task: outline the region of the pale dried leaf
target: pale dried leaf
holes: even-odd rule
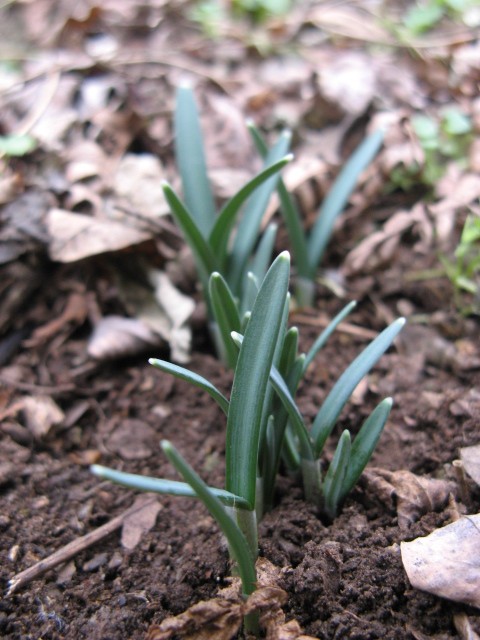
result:
[[[462,174],[460,168],[455,163],[451,163],[446,173],[438,183],[436,187],[436,194],[442,199],[428,207],[429,211],[434,218],[436,232],[440,242],[448,242],[451,238],[455,223],[456,217],[456,213],[460,210],[471,205],[480,198],[480,175],[472,173],[466,174]]]
[[[98,360],[109,360],[133,355],[145,351],[147,347],[157,347],[163,344],[161,337],[143,322],[135,318],[128,318],[117,316],[104,316],[96,326],[88,341],[87,352],[89,356]]]
[[[388,220],[382,229],[368,236],[347,255],[343,267],[345,273],[350,276],[362,272],[369,272],[392,262],[395,252],[400,244],[403,234],[415,227],[425,236],[429,235],[431,226],[426,217],[424,204],[418,204],[410,211],[399,211]]]
[[[359,115],[365,112],[377,91],[376,72],[370,57],[359,51],[349,51],[344,53],[338,52],[330,64],[322,67],[318,71],[318,88],[323,98],[329,102],[339,106],[342,112],[352,115]]]
[[[150,283],[151,287],[145,285],[138,281],[134,281],[128,274],[118,273],[121,293],[130,315],[134,316],[153,332],[167,342],[170,346],[172,359],[178,362],[187,362],[190,354],[191,331],[186,323],[193,312],[195,305],[193,300],[176,289],[166,274],[158,270],[150,269],[145,274]]]
[[[83,140],[71,145],[68,152],[70,159],[65,169],[65,175],[69,182],[74,183],[90,178],[104,175],[107,167],[112,163],[100,145],[93,141],[87,140]]]
[[[163,168],[158,158],[150,154],[126,154],[120,162],[113,179],[113,186],[116,195],[120,200],[120,205],[127,210],[132,210],[142,215],[155,218],[169,213],[170,209],[166,202],[163,191],[162,182],[165,178]]]
[[[51,397],[47,396],[31,396],[25,397],[22,401],[22,408],[26,426],[36,439],[40,439],[48,434],[51,428],[62,423],[64,419],[64,413]]]
[[[60,332],[66,324],[73,323],[77,325],[83,323],[87,315],[88,311],[86,298],[84,293],[79,293],[73,292],[68,298],[65,308],[60,315],[41,326],[36,328],[29,340],[24,343],[31,348],[37,346],[50,339]]]
[[[141,420],[135,419],[125,419],[113,432],[109,437],[106,443],[108,449],[113,452],[119,455],[125,460],[141,460],[150,457],[158,447],[158,438],[154,429]]]
[[[459,636],[460,640],[480,640],[480,636],[475,632],[469,619],[465,612],[459,612],[454,614],[453,618],[455,627]]]
[[[150,238],[151,234],[145,231],[114,220],[99,220],[89,216],[55,208],[48,212],[46,221],[49,238],[49,252],[51,260],[68,263],[94,255],[114,251],[140,243]]]
[[[463,466],[465,470],[478,485],[480,485],[480,445],[476,445],[474,446],[466,447],[460,449],[460,456]]]
[[[480,514],[460,518],[451,524],[436,530],[428,536],[411,541],[401,543],[402,560],[409,579],[413,587],[433,594],[438,596],[480,608]]]
[[[131,508],[138,507],[138,510],[125,518],[122,526],[121,543],[124,548],[130,550],[134,549],[141,540],[145,533],[147,533],[152,529],[156,522],[157,516],[163,506],[156,500],[152,500],[151,496],[142,495],[137,497]]]
[[[398,522],[399,528],[406,528],[425,514],[443,508],[448,502],[450,495],[455,493],[456,487],[452,482],[415,475],[409,471],[403,470],[393,472],[378,468],[371,468],[366,470],[362,476],[368,491],[375,494],[376,498],[390,507],[392,511],[397,511]]]

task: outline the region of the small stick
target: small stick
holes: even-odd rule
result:
[[[82,551],[95,544],[112,533],[123,525],[124,520],[157,499],[152,497],[151,500],[139,504],[135,504],[121,514],[105,524],[81,537],[74,540],[54,553],[25,570],[12,577],[9,581],[9,588],[6,595],[11,595],[19,589],[57,566],[66,562]]]
[[[375,338],[378,334],[372,330],[361,327],[351,323],[343,322],[337,327],[336,331],[357,337],[363,339],[370,340]],[[325,318],[313,317],[297,312],[293,312],[292,317],[294,321],[307,326],[311,326],[323,328],[329,325],[330,319]]]

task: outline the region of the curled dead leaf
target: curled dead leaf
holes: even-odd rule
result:
[[[399,528],[406,528],[412,523],[418,520],[424,514],[443,508],[448,502],[450,495],[456,493],[456,485],[451,482],[416,475],[406,470],[392,472],[384,469],[376,468],[366,469],[362,477],[368,492],[374,493],[378,499],[390,506],[391,510],[397,512]]]
[[[63,412],[51,397],[47,396],[31,396],[23,398],[22,402],[22,410],[27,427],[36,439],[40,439],[46,436],[52,427],[62,423],[65,416]]]
[[[147,347],[157,347],[162,345],[163,341],[160,336],[143,322],[135,318],[128,318],[117,316],[106,316],[97,324],[88,342],[87,351],[89,356],[98,360],[107,360],[129,356],[145,351]]]
[[[480,514],[460,518],[447,526],[433,531],[430,535],[407,542],[401,542],[402,560],[409,579],[413,587],[453,601],[460,602],[480,608]]]
[[[280,570],[264,558],[259,558],[257,562],[258,589],[245,601],[240,596],[240,580],[234,577],[230,586],[219,591],[215,598],[197,603],[180,615],[168,618],[159,625],[151,626],[145,640],[168,640],[174,637],[183,640],[230,640],[239,632],[245,615],[255,612],[259,614],[261,629],[265,631],[265,639],[270,640],[315,640],[309,636],[302,635],[300,627],[295,620],[285,622],[285,616],[281,607],[286,603],[287,593],[276,585],[280,575]]]
[[[96,219],[84,214],[74,213],[65,210],[54,208],[47,213],[46,224],[49,237],[48,244],[49,253],[52,260],[67,263],[76,261],[90,256],[121,249],[138,244],[150,238],[152,234],[139,228],[110,219]]]
[[[431,225],[426,214],[425,206],[419,202],[411,211],[399,211],[388,220],[382,229],[368,236],[348,254],[344,262],[343,269],[346,275],[350,276],[362,272],[369,272],[392,262],[395,253],[405,233],[415,229],[419,235],[429,242],[431,234]]]
[[[141,540],[143,536],[151,530],[155,524],[158,514],[161,510],[162,506],[156,499],[152,499],[152,496],[143,494],[137,497],[131,509],[138,507],[138,509],[124,519],[122,528],[121,541],[123,548],[130,550],[134,549]]]

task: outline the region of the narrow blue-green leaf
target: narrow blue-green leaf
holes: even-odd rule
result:
[[[163,183],[163,190],[175,221],[182,231],[186,241],[194,255],[199,273],[200,279],[205,286],[207,286],[209,276],[212,272],[217,270],[217,261],[202,233],[192,216],[173,189],[168,183]]]
[[[360,380],[366,375],[392,343],[394,339],[404,326],[405,318],[399,318],[390,325],[377,336],[360,354],[349,366],[340,377],[327,397],[315,418],[311,431],[311,435],[314,440],[317,456],[321,453],[326,440],[330,434],[343,408]]]
[[[349,431],[345,430],[341,436],[331,463],[322,486],[324,502],[323,509],[328,518],[332,520],[336,517],[340,504],[342,489],[350,460],[351,456],[351,440]]]
[[[246,538],[238,526],[226,511],[219,499],[184,459],[171,443],[164,440],[161,445],[164,452],[172,464],[188,483],[202,501],[228,540],[230,552],[238,566],[244,595],[250,595],[256,588],[256,580],[255,561],[257,554],[257,549],[250,549]]]
[[[231,338],[231,331],[240,331],[241,327],[241,321],[237,304],[228,285],[220,273],[215,272],[210,276],[209,285],[209,296],[213,315],[218,327],[226,364],[233,369],[237,361],[238,351]]]
[[[290,423],[299,441],[300,451],[300,456],[304,459],[314,459],[314,455],[313,444],[302,417],[298,409],[282,376],[276,368],[272,367],[270,375],[270,379],[273,386],[290,418]]]
[[[288,374],[296,361],[298,352],[298,346],[299,332],[297,327],[292,327],[286,332],[285,336],[278,368],[281,375],[286,380]]]
[[[273,176],[274,176],[293,158],[292,154],[288,154],[265,168],[236,193],[225,205],[219,215],[216,221],[209,238],[209,242],[213,252],[217,255],[220,264],[223,264],[228,248],[231,231],[242,206],[250,196]]]
[[[340,502],[344,499],[356,484],[374,451],[390,413],[393,402],[391,398],[387,398],[380,402],[365,421],[353,442],[351,450],[351,456],[350,463],[345,476],[340,497]]]
[[[301,457],[307,459],[314,459],[313,445],[303,419],[295,402],[291,395],[286,383],[282,376],[276,367],[272,365],[269,378],[275,391],[280,399],[291,421],[292,426],[297,437],[300,443]],[[240,347],[243,343],[243,336],[233,331],[232,335],[233,341]]]
[[[192,89],[183,85],[178,89],[177,94],[174,122],[175,146],[176,159],[182,181],[183,191],[187,207],[192,213],[198,227],[206,239],[214,225],[216,219],[214,198],[209,183],[202,136],[198,112]]]
[[[198,497],[196,493],[189,484],[181,482],[118,471],[110,468],[99,465],[93,465],[89,468],[93,474],[102,479],[136,490],[148,492],[153,492],[165,495],[196,498]],[[247,506],[244,500],[224,490],[213,488],[210,489],[222,503],[228,506],[233,506],[243,508]]]
[[[245,314],[250,313],[259,290],[259,284],[257,279],[252,272],[248,272],[245,284],[243,288],[240,304],[240,312],[243,316],[245,321]],[[241,327],[241,334],[245,331],[246,324],[243,320]]]
[[[281,211],[284,218],[288,233],[290,246],[291,245],[298,276],[309,277],[312,271],[308,260],[307,241],[300,213],[293,196],[289,192],[284,183],[281,176],[278,181],[277,189],[281,205]],[[253,140],[258,151],[263,158],[267,157],[268,151],[268,146],[258,130],[251,121],[247,124]]]
[[[253,273],[259,283],[262,282],[270,265],[272,262],[272,258],[278,226],[274,223],[270,223],[260,239],[250,266],[250,272]]]
[[[344,319],[356,306],[356,301],[352,301],[344,307],[332,320],[325,329],[318,337],[307,354],[304,363],[304,372],[305,372],[318,353],[324,346],[337,327]]]
[[[227,422],[226,447],[226,486],[227,490],[245,499],[253,510],[255,506],[256,477],[262,414],[266,391],[279,333],[282,324],[289,279],[290,262],[288,252],[283,252],[273,263],[266,276],[255,301],[245,333],[243,342],[238,358],[232,390]]]
[[[274,174],[260,187],[254,193],[249,200],[238,226],[232,250],[229,271],[229,283],[233,290],[237,291],[241,286],[245,268],[257,241],[262,220],[272,193],[276,186],[278,179],[278,173]],[[273,165],[285,156],[289,148],[291,136],[290,132],[284,132],[269,152],[264,163],[265,167]]]
[[[372,161],[382,145],[383,139],[383,131],[376,131],[365,139],[357,148],[343,167],[323,203],[320,209],[315,223],[308,239],[307,248],[309,263],[312,270],[309,276],[313,277],[331,236],[336,218],[343,210],[348,201],[350,196],[354,189],[360,175]]]
[[[205,391],[213,398],[224,412],[226,414],[228,414],[229,406],[229,402],[223,395],[211,382],[199,375],[183,367],[155,358],[150,358],[149,363],[155,367],[180,379],[184,380]]]

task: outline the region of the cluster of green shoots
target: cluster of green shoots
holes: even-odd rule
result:
[[[345,164],[319,211],[316,221],[308,236],[304,231],[301,215],[294,199],[279,176],[279,172],[292,158],[289,149],[291,134],[286,130],[270,149],[253,123],[248,125],[253,141],[263,159],[263,169],[231,198],[218,214],[208,177],[198,111],[191,88],[181,87],[178,92],[175,113],[176,156],[182,183],[184,203],[168,183],[164,185],[164,192],[173,216],[193,254],[208,312],[211,331],[219,357],[233,369],[239,354],[230,338],[230,331],[242,332],[261,282],[271,262],[277,227],[271,223],[262,234],[262,222],[272,193],[277,189],[296,269],[295,299],[300,306],[310,305],[313,300],[315,278],[322,258],[333,231],[335,221],[346,205],[360,174],[373,159],[382,143],[382,132],[375,132],[364,140]],[[215,272],[222,274],[213,279],[209,276]]]
[[[469,149],[473,139],[473,125],[470,118],[455,105],[442,110],[437,116],[433,116],[425,114],[417,114],[412,117],[411,122],[413,130],[422,149],[424,157],[422,164],[415,163],[410,166],[400,166],[391,173],[390,180],[395,186],[407,191],[420,182],[430,188],[434,187],[445,173],[448,163],[454,161],[460,168],[467,169],[468,163]]]
[[[261,233],[262,221],[273,190],[277,189],[295,260],[296,272],[296,298],[303,304],[311,303],[316,272],[337,217],[345,206],[360,174],[376,154],[383,139],[379,132],[366,139],[342,169],[308,236],[303,231],[301,215],[278,173],[289,160],[290,132],[284,132],[270,149],[254,125],[249,125],[253,140],[263,160],[263,169],[232,197],[217,214],[208,177],[198,111],[190,88],[179,89],[175,113],[176,154],[182,180],[184,202],[167,183],[163,189],[174,217],[193,253],[208,311],[211,330],[220,356],[235,372],[228,399],[205,377],[164,360],[150,359],[152,366],[195,385],[210,395],[226,416],[225,487],[208,487],[170,442],[162,440],[161,447],[183,481],[138,476],[95,465],[91,471],[100,477],[134,489],[200,499],[221,528],[241,580],[243,593],[246,597],[256,589],[255,563],[258,551],[257,521],[273,507],[276,481],[281,468],[301,478],[306,500],[315,505],[326,520],[333,520],[371,457],[391,410],[392,399],[383,399],[367,418],[353,440],[348,429],[341,433],[331,462],[325,470],[323,449],[354,389],[392,343],[405,322],[401,317],[378,335],[345,370],[327,396],[311,425],[306,422],[294,398],[309,366],[340,323],[356,305],[352,301],[330,323],[306,354],[300,353],[298,328],[288,326],[290,302],[290,253],[283,252],[271,263],[277,226],[270,225]],[[244,621],[248,629],[256,633],[258,620],[251,616]]]
[[[392,400],[388,398],[379,403],[363,424],[353,441],[348,430],[343,431],[328,469],[322,469],[322,454],[325,443],[337,424],[341,412],[356,386],[388,348],[405,323],[402,318],[395,321],[374,339],[346,369],[327,396],[311,425],[307,425],[296,404],[295,393],[306,370],[337,326],[355,306],[352,302],[338,314],[320,336],[307,354],[298,354],[298,329],[288,327],[290,260],[289,252],[283,252],[273,262],[261,284],[241,333],[232,330],[230,340],[238,351],[231,391],[228,399],[208,380],[195,373],[166,361],[151,358],[150,363],[159,369],[199,387],[211,396],[226,416],[226,436],[225,488],[208,487],[169,441],[161,441],[162,449],[184,481],[180,482],[125,473],[96,465],[91,468],[97,476],[134,489],[172,495],[195,497],[202,501],[227,538],[230,552],[241,579],[243,593],[246,597],[256,589],[257,521],[273,504],[275,483],[280,465],[292,472],[297,471],[302,479],[306,499],[318,507],[321,514],[329,521],[335,517],[347,495],[356,483],[373,452],[391,410]],[[247,628],[255,632],[256,619],[245,620]],[[219,278],[219,274],[212,273],[210,283]],[[223,301],[228,304],[228,293]]]
[[[423,0],[422,2],[418,2],[411,6],[405,15],[402,21],[407,34],[415,36],[421,35],[437,26],[444,18],[448,18],[462,22],[468,26],[471,21],[474,27],[475,16],[474,12],[476,7],[478,7],[477,0]]]

